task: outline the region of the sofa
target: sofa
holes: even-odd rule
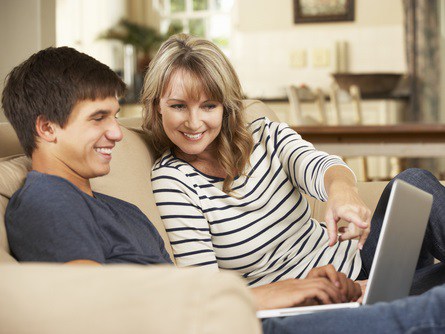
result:
[[[4,219],[5,209],[11,196],[23,183],[27,172],[31,167],[30,160],[24,156],[12,127],[7,123],[0,123],[0,333],[209,333],[261,333],[260,324],[255,315],[255,308],[249,291],[242,280],[233,272],[209,272],[201,268],[178,269],[173,266],[112,265],[96,267],[92,266],[39,263],[18,263],[9,250]],[[122,199],[137,205],[154,224],[163,238],[167,249],[171,256],[171,248],[165,231],[156,208],[150,182],[150,173],[153,160],[146,136],[140,129],[141,118],[121,119],[124,138],[114,149],[110,175],[92,180],[92,189]],[[371,209],[375,208],[385,182],[359,183],[360,194]],[[248,119],[266,116],[273,120],[278,119],[267,106],[260,101],[244,100],[245,110]],[[311,198],[310,202],[315,218],[323,220],[324,204]]]

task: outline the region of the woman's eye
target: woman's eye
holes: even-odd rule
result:
[[[183,104],[173,104],[175,105],[171,105],[171,108],[178,110],[182,110],[185,109],[185,105]]]
[[[214,104],[208,104],[210,105],[205,105],[203,108],[206,110],[211,110],[216,108],[216,105]]]

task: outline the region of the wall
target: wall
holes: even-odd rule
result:
[[[0,60],[0,91],[3,91],[4,79],[14,66],[18,65],[32,54],[47,47],[67,45],[87,53],[117,70],[122,69],[122,47],[120,43],[102,40],[97,40],[98,34],[115,24],[122,17],[126,15],[126,0],[4,0],[0,0],[0,44],[3,50]],[[0,122],[7,121],[1,109],[0,116]]]
[[[154,0],[127,0],[127,9],[128,17],[130,17],[132,21],[149,26],[153,28],[158,29],[160,25],[160,18],[159,14],[154,7]]]
[[[355,21],[351,22],[299,24],[293,24],[293,0],[243,0],[237,2],[234,12],[234,24],[232,60],[240,76],[245,91],[248,96],[269,98],[285,96],[285,86],[289,84],[307,84],[314,87],[328,88],[332,80],[330,73],[336,72],[335,44],[340,41],[346,41],[348,46],[348,70],[354,72],[406,72],[406,63],[404,51],[403,14],[402,1],[372,0],[356,0]],[[327,57],[327,65],[319,67],[313,65],[314,53],[321,53]],[[293,57],[302,55],[305,65],[301,67],[292,66]]]
[[[3,91],[5,77],[11,70],[15,66],[29,57],[29,56],[43,48],[55,45],[55,0],[0,0],[0,44],[2,47],[0,62],[0,91]],[[1,109],[0,116],[0,122],[6,120]]]
[[[106,40],[98,38],[100,34],[116,24],[122,17],[126,16],[126,0],[56,0],[57,8],[57,46],[69,46],[85,53],[108,65],[114,70],[118,71],[122,70],[123,63],[122,56],[123,51],[121,42]]]

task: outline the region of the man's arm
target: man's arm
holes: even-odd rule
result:
[[[56,179],[53,183],[41,181],[37,179],[10,201],[6,214],[6,226],[11,249],[13,253],[19,261],[56,262],[63,263],[80,260],[86,260],[101,263],[105,263],[105,257],[98,234],[95,228],[95,219],[81,195],[64,182]]]

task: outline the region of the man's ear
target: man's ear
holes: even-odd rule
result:
[[[41,115],[37,117],[36,124],[36,129],[38,136],[38,137],[47,142],[55,142],[56,140],[56,124],[52,122],[47,120],[44,116]]]

